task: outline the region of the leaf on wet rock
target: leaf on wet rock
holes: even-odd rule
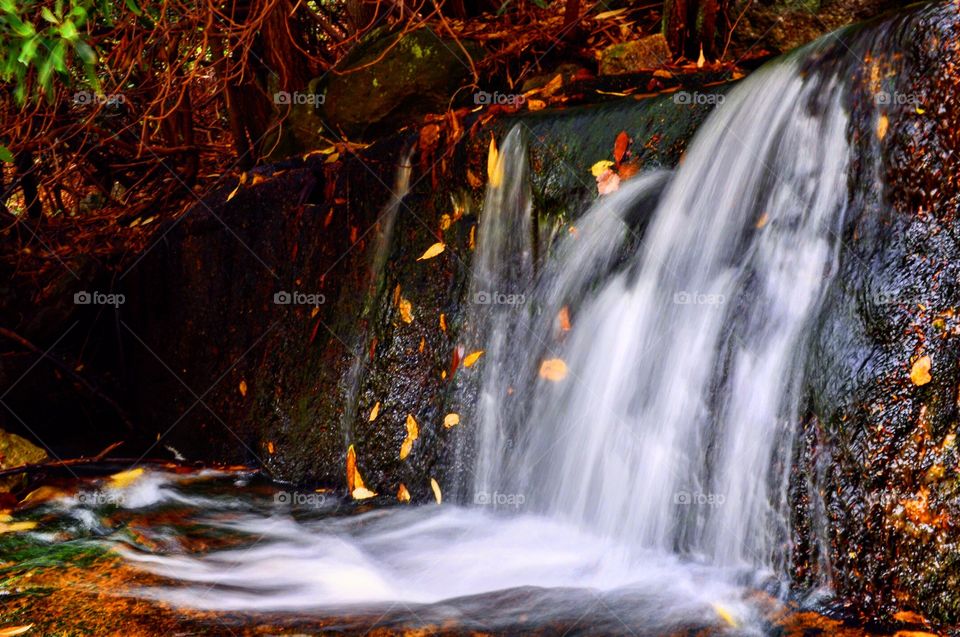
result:
[[[475,364],[483,354],[485,350],[479,350],[469,354],[464,358],[462,363],[465,368],[468,368]]]
[[[543,361],[540,367],[539,374],[541,378],[554,382],[559,382],[565,378],[568,370],[565,362],[560,357]]]
[[[442,504],[442,495],[440,487],[437,481],[433,477],[430,480],[432,490],[437,504]]]
[[[910,378],[914,385],[921,386],[929,383],[932,379],[930,372],[931,366],[931,360],[930,356],[923,356],[915,361],[911,369]]]
[[[881,115],[878,120],[877,127],[877,136],[879,140],[883,140],[887,133],[889,125],[888,119],[886,115]]]
[[[739,624],[730,612],[720,604],[714,602],[713,608],[720,619],[729,626],[735,628],[739,627]]]
[[[487,166],[489,186],[496,188],[502,183],[503,174],[502,173],[503,169],[499,159],[498,151],[495,140],[491,135],[491,140],[489,145]]]
[[[606,195],[615,192],[619,189],[621,180],[618,174],[611,170],[607,170],[599,176],[597,178],[598,193],[601,195]]]
[[[400,483],[397,495],[398,502],[406,503],[410,501],[411,499],[410,493],[403,483]]]
[[[617,167],[619,167],[625,155],[627,149],[630,143],[630,139],[625,131],[621,131],[616,138],[614,149],[614,160]]]
[[[242,397],[245,397],[247,393],[248,388],[247,384],[245,380],[241,380],[239,384],[239,391]]]
[[[125,488],[133,483],[142,476],[144,472],[144,468],[137,468],[126,471],[109,476],[109,486],[115,488]]]
[[[447,328],[446,325],[445,314],[441,313],[439,317],[439,326],[441,330],[441,331],[445,333]]]
[[[400,459],[402,460],[406,459],[412,449],[413,443],[419,436],[419,429],[416,421],[413,416],[408,414],[406,421],[406,427],[407,433],[400,450]]]
[[[444,421],[444,427],[448,429],[454,427],[460,423],[460,416],[455,413],[450,413],[445,416]]]
[[[441,241],[430,246],[416,261],[421,261],[431,259],[444,252],[446,246]]]
[[[368,499],[377,495],[366,487],[357,467],[356,453],[353,445],[350,445],[347,452],[346,469],[347,486],[353,499],[359,500]]]
[[[409,300],[402,298],[399,302],[398,306],[401,318],[405,323],[409,324],[413,322],[412,308],[412,304]]]
[[[381,402],[377,401],[371,410],[369,415],[368,422],[373,422],[378,417],[380,407],[380,403]]]
[[[593,176],[598,178],[604,173],[609,170],[614,166],[614,162],[607,160],[602,160],[595,163],[591,168],[591,172]]]

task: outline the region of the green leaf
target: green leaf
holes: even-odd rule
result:
[[[132,13],[139,17],[143,15],[143,13],[139,6],[136,4],[135,0],[125,0],[125,4]]]
[[[89,66],[94,65],[97,61],[97,56],[94,50],[85,42],[81,41],[77,41],[74,45],[75,50],[84,63]]]
[[[41,15],[44,20],[53,24],[57,24],[59,21],[51,10],[47,7],[43,7],[41,10]]]
[[[79,34],[74,24],[70,19],[61,24],[59,28],[61,37],[68,40],[75,40],[78,38]]]
[[[36,35],[23,43],[20,54],[17,59],[21,64],[29,65],[35,55],[38,45],[39,39]]]
[[[0,145],[0,162],[9,163],[14,163],[14,158],[13,154],[7,147]]]

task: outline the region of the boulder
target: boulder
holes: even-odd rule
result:
[[[613,75],[633,73],[661,67],[673,59],[665,37],[661,33],[634,40],[609,46],[600,53],[599,68],[600,75]]]

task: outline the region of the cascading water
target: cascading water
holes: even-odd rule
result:
[[[478,609],[488,626],[516,626],[517,616],[529,612],[495,591],[522,589],[520,604],[536,606],[544,623],[567,611],[575,624],[597,596],[616,611],[616,631],[624,621],[658,634],[683,626],[737,622],[747,635],[754,616],[742,575],[784,580],[791,536],[785,494],[794,427],[798,420],[807,337],[836,269],[851,165],[845,64],[808,65],[817,45],[756,72],[734,89],[701,128],[677,170],[637,174],[575,221],[576,231],[555,242],[547,255],[537,255],[523,138],[516,129],[504,138],[481,216],[462,345],[485,352],[471,386],[467,375],[455,377],[468,449],[458,451],[472,462],[462,477],[473,487],[472,501],[488,505],[384,509],[343,516],[333,506],[306,513],[270,506],[231,512],[227,521],[207,502],[205,524],[251,538],[251,547],[196,555],[185,549],[164,556],[123,545],[127,560],[187,586],[147,592],[180,605],[217,609],[333,608],[364,602],[441,603],[439,615]],[[545,360],[567,373],[540,374]]]
[[[599,286],[591,272],[610,267],[624,240],[623,223],[611,223],[660,183],[649,176],[625,187],[625,192],[594,206],[527,299],[535,306],[510,334],[511,346],[490,352],[480,408],[481,448],[504,436],[517,440],[513,447],[478,455],[476,490],[522,495],[532,508],[629,544],[698,554],[722,566],[772,567],[785,537],[783,492],[804,356],[805,334],[832,275],[847,195],[847,119],[836,80],[805,81],[794,60],[761,71],[729,95],[726,102],[704,126],[664,193],[638,250],[619,265],[620,270]],[[527,393],[505,415],[493,395],[505,402],[530,372],[529,358],[564,360],[569,374],[559,382],[527,378]],[[569,334],[556,330],[557,313],[566,307],[574,322]],[[504,434],[504,421],[512,425],[514,433]]]

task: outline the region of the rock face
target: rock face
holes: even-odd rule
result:
[[[956,440],[960,402],[960,252],[957,215],[960,208],[960,108],[960,56],[955,46],[958,17],[955,6],[944,4],[895,20],[889,30],[892,46],[885,52],[872,49],[855,82],[849,105],[853,124],[850,134],[861,160],[852,168],[858,188],[851,194],[852,209],[843,231],[842,266],[828,302],[809,364],[811,410],[798,451],[794,497],[799,515],[797,575],[802,580],[824,569],[844,599],[856,600],[866,615],[880,618],[895,607],[910,608],[945,622],[960,621],[960,452]],[[913,368],[925,356],[931,361],[929,382]],[[852,43],[851,50],[867,54]]]
[[[462,45],[441,38],[426,27],[402,36],[391,34],[375,38],[349,57],[341,68],[327,75],[317,86],[325,93],[320,113],[331,129],[352,139],[393,132],[402,126],[417,121],[428,113],[441,113],[447,110],[452,93],[471,76],[471,60],[480,54],[480,48],[468,42]]]
[[[437,158],[414,157],[409,192],[399,207],[381,268],[371,271],[380,234],[386,227],[394,176],[410,138],[399,137],[367,149],[363,155],[327,164],[324,155],[277,165],[242,185],[228,202],[231,183],[163,232],[163,238],[124,280],[128,304],[121,310],[128,377],[138,379],[128,402],[149,441],[170,430],[162,442],[188,457],[262,463],[276,479],[343,487],[346,447],[353,443],[364,482],[377,493],[395,493],[402,481],[416,499],[432,499],[429,477],[443,478],[442,462],[452,438],[442,425],[443,414],[462,410],[449,402],[448,372],[457,346],[462,303],[467,289],[477,212],[483,197],[487,143],[519,122],[526,130],[534,172],[533,185],[540,224],[548,234],[584,198],[597,196],[590,165],[612,155],[615,136],[624,128],[633,139],[632,156],[642,166],[673,165],[711,105],[676,105],[670,95],[641,101],[629,99],[598,106],[533,113],[483,129],[457,147],[444,177],[430,168]],[[399,459],[408,414],[418,422],[419,436],[408,459]],[[322,295],[323,303],[276,304],[273,295],[283,292]],[[421,262],[416,259],[438,240],[447,246],[441,255]]]

